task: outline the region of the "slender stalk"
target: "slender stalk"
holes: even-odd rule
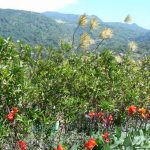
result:
[[[147,126],[147,121],[143,121],[145,122],[144,129],[145,131]]]
[[[103,43],[104,39],[102,39],[98,44],[94,50],[95,52],[99,47],[102,43]]]
[[[76,51],[78,51],[80,47],[80,43],[76,49]]]
[[[75,35],[78,29],[79,29],[79,25],[78,25],[75,30],[73,34],[72,41],[72,49],[74,46]]]

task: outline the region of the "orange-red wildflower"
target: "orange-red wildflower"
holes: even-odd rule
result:
[[[90,140],[85,143],[84,147],[88,149],[92,150],[97,144],[95,139],[91,138]]]
[[[10,113],[6,115],[6,118],[11,121],[14,120],[15,113],[12,111]]]
[[[96,115],[94,112],[89,112],[88,115],[91,119]]]
[[[19,111],[17,107],[14,107],[11,112],[8,112],[10,113],[6,115],[6,118],[11,121],[14,120],[15,114]]]
[[[54,150],[65,150],[65,148],[63,148],[59,143],[56,149],[55,147]]]
[[[11,110],[15,113],[17,113],[19,111],[17,107],[15,107]]]
[[[20,141],[19,140],[17,144],[19,145],[20,150],[27,150],[27,145],[25,141],[21,140]]]
[[[141,116],[145,118],[146,109],[144,109],[143,107],[138,110],[140,112]]]
[[[129,115],[132,115],[136,113],[136,111],[137,107],[133,105],[129,107],[128,106],[128,111]]]

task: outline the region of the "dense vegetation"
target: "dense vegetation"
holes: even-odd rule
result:
[[[2,36],[5,38],[11,36],[15,42],[19,39],[25,42],[25,43],[29,43],[33,45],[39,44],[47,46],[53,44],[53,45],[58,47],[61,39],[66,40],[64,41],[69,41],[73,40],[71,38],[74,30],[77,24],[77,20],[79,17],[78,15],[74,15],[70,14],[70,15],[52,12],[46,12],[41,14],[37,13],[24,11],[4,9],[0,9],[0,36]],[[99,33],[98,31],[103,29],[106,28],[111,28],[114,32],[114,37],[108,42],[104,42],[102,47],[101,49],[105,48],[109,48],[114,51],[117,52],[125,52],[127,48],[127,43],[132,40],[133,41],[138,41],[139,51],[137,51],[137,55],[146,55],[150,50],[149,40],[150,42],[149,34],[149,30],[144,29],[140,27],[135,24],[113,23],[110,23],[104,22],[98,18],[99,17],[94,16],[100,24],[100,27],[95,31],[90,33],[91,37],[96,37],[100,34]],[[82,27],[77,33],[76,36],[78,38],[85,31]],[[92,16],[88,16],[90,20],[93,16]],[[86,30],[89,30],[87,26]]]
[[[123,123],[127,106],[131,105],[135,105],[146,108],[149,104],[149,88],[150,84],[149,80],[150,72],[150,57],[148,56],[136,63],[131,59],[131,55],[126,54],[122,59],[122,62],[118,62],[115,54],[108,50],[101,53],[84,52],[84,51],[79,54],[64,54],[63,47],[58,50],[55,50],[51,48],[46,48],[39,46],[33,48],[28,45],[24,45],[20,42],[16,44],[9,39],[7,40],[0,38],[0,97],[1,101],[0,108],[0,148],[4,150],[7,146],[10,149],[14,149],[16,142],[21,139],[25,140],[28,144],[29,149],[36,149],[37,147],[41,147],[41,149],[48,149],[47,146],[56,146],[57,142],[59,141],[66,143],[59,136],[58,130],[55,125],[59,119],[60,123],[63,119],[65,126],[66,138],[82,138],[76,132],[71,136],[69,131],[77,131],[81,134],[85,127],[80,122],[85,114],[92,111],[95,112],[106,111],[113,114],[113,118],[116,125]],[[14,108],[12,107],[17,107],[19,111],[15,117],[15,121],[6,120],[5,116]],[[57,139],[55,143],[53,138],[54,134]],[[45,146],[39,144],[45,142]],[[84,139],[80,144],[83,143]]]
[[[69,43],[64,41],[60,41],[59,47],[55,48],[51,46],[31,46],[20,41],[13,42],[11,38],[6,39],[0,38],[0,120],[0,149],[21,150],[33,149],[50,150],[81,150],[85,149],[96,150],[111,150],[124,149],[128,150],[141,149],[149,150],[150,146],[150,107],[149,94],[150,80],[150,56],[148,55],[137,60],[137,51],[138,47],[136,42],[132,41],[128,42],[128,49],[123,53],[119,55],[107,49],[99,51],[100,46],[106,42],[112,39],[114,32],[111,28],[99,28],[96,18],[90,18],[85,14],[80,16],[78,23],[71,38],[73,42]],[[98,38],[95,33],[92,36],[93,31],[100,29]],[[131,17],[128,15],[125,19],[125,23],[129,23]],[[90,32],[83,32],[86,30]]]

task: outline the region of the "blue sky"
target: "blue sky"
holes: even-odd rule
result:
[[[130,14],[132,17],[134,22],[141,26],[145,28],[150,29],[150,0],[0,0],[0,8],[8,8],[26,10],[38,12],[51,11],[56,11],[66,13],[82,14],[85,13],[91,15],[96,15],[101,19],[104,21],[111,22],[122,22],[124,19],[126,15]]]
[[[150,29],[150,0],[80,0],[79,3],[75,4],[71,6],[67,6],[63,9],[59,10],[62,12],[69,13],[82,13],[86,12],[88,14],[94,14],[100,17],[103,21],[118,22],[122,22],[124,19],[126,15],[130,14],[132,17],[134,22],[143,27]]]

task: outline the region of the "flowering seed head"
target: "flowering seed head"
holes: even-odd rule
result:
[[[128,46],[130,50],[135,51],[138,49],[137,43],[133,41],[132,41],[128,43]]]
[[[88,21],[87,16],[88,15],[84,14],[80,16],[79,23],[78,22],[79,26],[85,26],[86,25]]]
[[[128,14],[124,20],[125,23],[131,23],[132,21],[132,17],[129,15]]]
[[[92,18],[90,22],[90,29],[93,30],[97,28],[99,24],[98,23],[96,19],[97,18]]]
[[[105,29],[100,33],[100,38],[105,39],[105,40],[108,39],[112,38],[113,34],[113,31],[109,28]]]
[[[122,57],[118,55],[116,56],[115,57],[115,58],[118,63],[122,63],[123,61]]]
[[[87,32],[86,32],[82,34],[80,38],[80,43],[79,47],[82,48],[87,48],[92,44],[94,43],[94,40],[92,39],[91,38]]]

